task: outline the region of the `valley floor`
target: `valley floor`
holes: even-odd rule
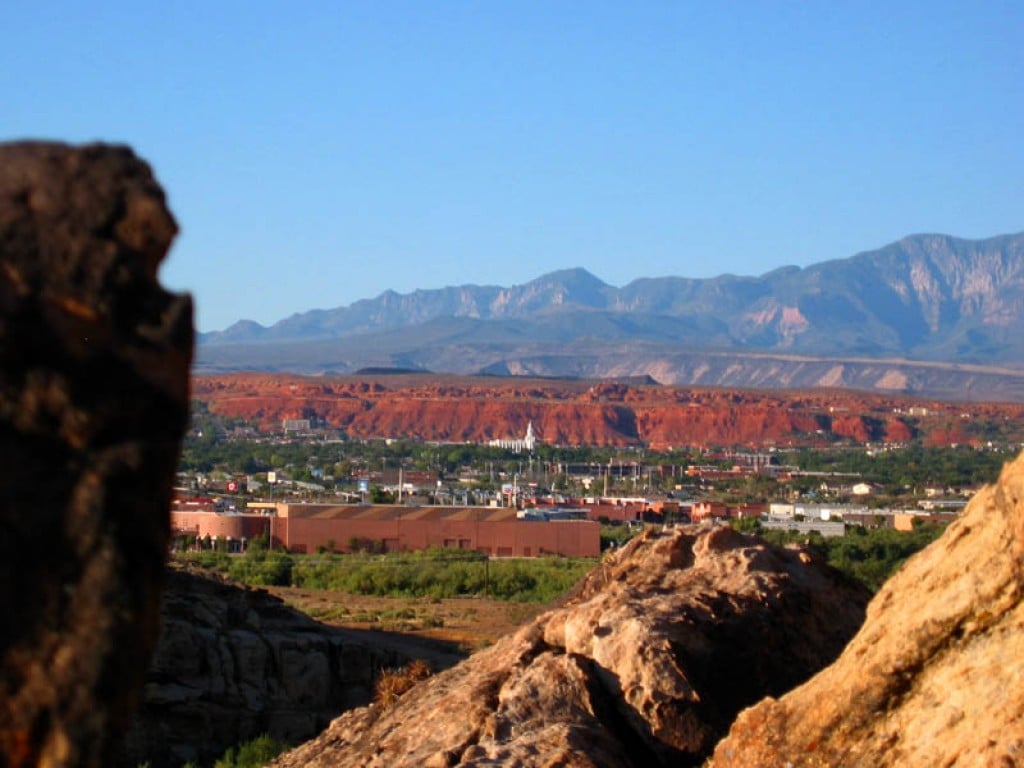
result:
[[[475,597],[446,599],[428,598],[363,596],[341,592],[290,587],[263,587],[270,593],[315,619],[329,625],[381,632],[387,635],[389,645],[404,645],[411,654],[446,666],[510,633],[549,607],[541,604],[512,602]]]

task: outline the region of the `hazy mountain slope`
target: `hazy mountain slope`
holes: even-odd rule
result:
[[[615,290],[584,270],[576,269],[551,273],[524,285],[510,288],[468,285],[430,290],[419,290],[403,295],[389,290],[374,299],[360,300],[349,306],[330,310],[317,310],[296,314],[267,328],[250,321],[241,321],[222,332],[206,333],[203,340],[209,343],[319,338],[328,338],[417,325],[444,317],[460,317],[482,319],[521,318],[553,308],[575,307],[586,308],[604,308]]]
[[[1024,363],[1024,233],[971,241],[942,235],[914,235],[878,250],[804,268],[782,267],[759,277],[722,276],[703,280],[678,277],[642,278],[620,288],[609,286],[582,268],[555,272],[516,287],[458,286],[401,295],[390,291],[347,307],[296,314],[268,328],[246,321],[203,337],[198,356],[199,369],[259,368],[300,371],[352,371],[371,364],[467,373],[477,371],[596,376],[647,374],[672,383],[709,383],[693,379],[692,355],[703,349],[732,354],[747,362],[718,376],[729,386],[785,386],[787,381],[809,378],[790,362],[775,361],[772,375],[756,360],[757,375],[751,378],[748,354],[796,355],[837,359],[897,359],[1017,367]],[[895,389],[913,388],[914,376],[906,371],[870,375]],[[958,374],[940,384],[939,390],[963,387],[966,378]],[[824,378],[848,379],[851,374],[828,374]]]

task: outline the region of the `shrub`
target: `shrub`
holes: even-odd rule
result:
[[[305,556],[276,552],[251,551],[241,557],[212,552],[178,554],[182,560],[215,569],[242,583],[261,586],[290,586],[347,592],[351,594],[439,599],[468,595],[485,595],[497,599],[524,602],[547,602],[564,593],[593,567],[594,560],[556,557],[525,559],[490,559],[479,553],[460,550],[430,550],[411,553],[328,555]]]
[[[432,675],[433,671],[427,662],[418,659],[405,666],[395,669],[384,670],[379,677],[375,685],[374,702],[386,710],[394,705],[401,696],[422,680]]]
[[[290,555],[282,553],[251,552],[244,557],[232,559],[227,569],[227,573],[234,579],[247,584],[263,586],[289,586],[292,582],[293,559]]]
[[[213,768],[260,768],[268,763],[288,748],[288,744],[274,739],[265,733],[252,740],[228,749],[214,764]]]

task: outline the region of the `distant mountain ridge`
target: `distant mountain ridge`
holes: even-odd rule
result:
[[[667,383],[699,383],[672,375],[670,357],[683,351],[862,359],[896,359],[1017,368],[1024,364],[1024,241],[1023,233],[973,240],[931,234],[910,236],[880,249],[806,267],[782,267],[758,277],[724,275],[707,279],[672,277],[638,279],[621,288],[611,287],[582,268],[553,272],[522,285],[509,287],[465,285],[401,294],[392,291],[340,308],[299,313],[266,328],[248,320],[200,338],[199,367],[214,370],[237,368],[349,372],[365,366],[396,366],[466,373],[484,371],[559,375],[574,368],[591,375],[651,375]],[[556,357],[559,363],[548,370],[537,360]],[[616,362],[608,358],[607,346],[617,347]]]

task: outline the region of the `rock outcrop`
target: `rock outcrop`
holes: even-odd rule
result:
[[[139,714],[128,735],[120,762],[128,768],[145,763],[155,768],[176,768],[187,761],[209,764],[227,749],[264,733],[292,744],[315,736],[340,712],[369,703],[380,671],[407,663],[411,654],[379,634],[326,627],[259,589],[250,589],[174,569],[168,574],[163,613],[163,629],[147,678]],[[450,665],[454,658],[432,659],[435,664]]]
[[[832,660],[860,625],[867,592],[800,552],[776,549],[729,529],[691,526],[659,533],[649,531],[596,569],[566,606],[544,614],[515,634],[410,690],[391,707],[369,706],[341,715],[319,738],[278,759],[277,766],[381,766],[531,765],[617,766],[696,765],[705,758],[739,711],[768,692],[783,693]]]
[[[981,490],[940,539],[910,560],[882,589],[869,606],[865,624],[835,664],[779,700],[769,699],[742,713],[714,754],[714,768],[763,766],[1019,766],[1024,763],[1024,467],[1024,455],[1005,467],[997,484]]]
[[[191,302],[161,290],[156,273],[177,228],[148,166],[123,147],[23,143],[0,146],[0,452],[5,462],[0,478],[0,514],[5,532],[0,539],[0,765],[108,765],[114,738],[127,723],[157,634],[159,593],[168,538],[169,494],[188,413],[188,378],[192,347]]]

